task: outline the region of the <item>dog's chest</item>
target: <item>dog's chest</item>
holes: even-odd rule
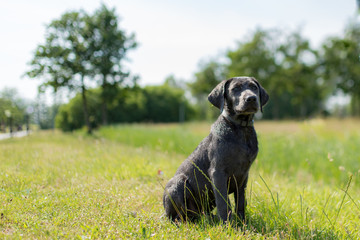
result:
[[[220,144],[219,149],[220,153],[218,157],[222,159],[221,162],[222,167],[226,172],[237,175],[242,173],[247,172],[257,155],[258,151],[258,145],[256,133],[253,127],[236,127],[230,126],[224,122],[220,122],[212,127],[212,131],[219,140]]]
[[[229,160],[229,166],[234,169],[238,169],[240,168],[244,170],[249,168],[255,159],[257,155],[258,151],[258,144],[255,132],[250,132],[246,133],[242,132],[237,134],[236,139],[231,143],[230,144],[229,149],[230,147],[232,153]]]
[[[252,162],[256,157],[258,152],[258,143],[256,133],[254,129],[253,128],[249,128],[244,131],[238,132],[238,139],[237,144],[239,147],[239,151],[245,153],[247,159]]]

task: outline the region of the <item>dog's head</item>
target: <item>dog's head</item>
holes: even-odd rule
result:
[[[217,85],[208,96],[208,100],[216,107],[220,109],[221,113],[224,109],[231,115],[247,115],[256,113],[260,109],[262,112],[262,107],[268,102],[269,96],[263,87],[259,83],[255,78],[251,77],[236,77],[226,80],[224,80]]]

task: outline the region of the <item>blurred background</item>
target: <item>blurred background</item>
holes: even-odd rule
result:
[[[57,128],[68,131],[85,127],[90,134],[94,128],[110,124],[140,122],[176,122],[213,120],[220,113],[206,101],[208,93],[221,80],[235,76],[252,76],[258,79],[271,97],[263,115],[257,115],[257,119],[301,119],[335,117],[358,117],[360,113],[360,34],[359,1],[354,0],[338,1],[288,1],[284,0],[272,1],[188,1],[172,2],[159,0],[153,1],[136,0],[130,1],[90,1],[76,0],[59,2],[37,0],[33,1],[1,1],[0,14],[2,36],[0,40],[1,55],[0,100],[0,131],[5,132],[23,130],[35,125],[42,129]]]

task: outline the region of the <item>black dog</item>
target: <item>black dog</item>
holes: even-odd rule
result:
[[[219,216],[223,222],[230,218],[231,212],[229,194],[234,193],[237,214],[243,221],[245,214],[245,190],[248,179],[249,170],[258,153],[258,145],[256,133],[253,124],[253,115],[267,103],[269,96],[254,77],[237,77],[222,81],[216,86],[208,96],[208,100],[215,106],[221,110],[221,114],[217,120],[212,126],[210,134],[204,139],[194,151],[181,165],[174,176],[166,185],[163,197],[163,202],[166,215],[173,221],[192,220],[204,212],[209,213],[216,205]]]

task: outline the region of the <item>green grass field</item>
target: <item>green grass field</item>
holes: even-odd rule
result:
[[[246,193],[248,202],[246,213],[247,221],[245,225],[232,223],[223,225],[205,215],[197,222],[174,225],[162,217],[163,211],[162,201],[163,187],[173,175],[180,164],[209,131],[210,124],[202,123],[151,125],[124,125],[102,128],[91,137],[79,132],[71,134],[50,131],[36,132],[29,137],[0,141],[0,239],[41,239],[45,238],[106,239],[262,239],[360,239],[360,120],[315,120],[306,122],[255,122],[258,133],[260,152],[252,168]]]

